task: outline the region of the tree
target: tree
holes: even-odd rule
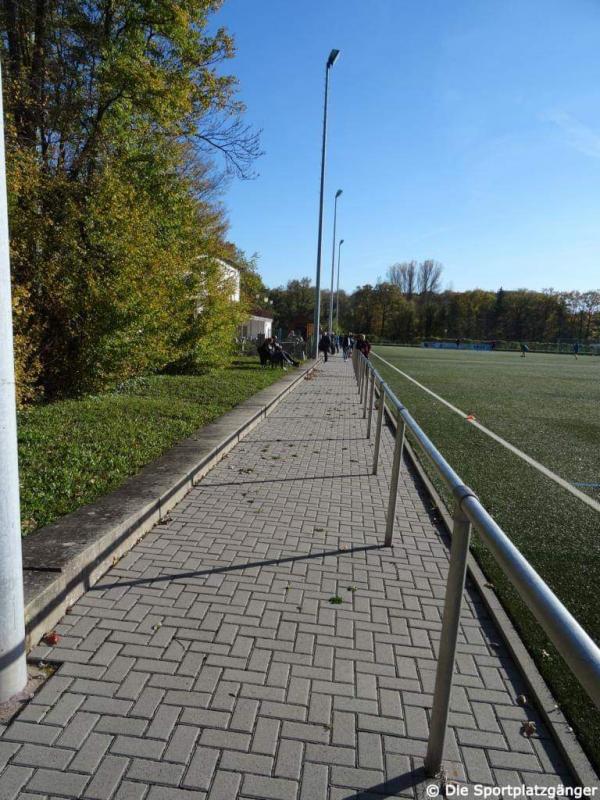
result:
[[[578,291],[572,291],[565,294],[565,298],[569,312],[572,318],[572,327],[571,334],[580,340],[584,338],[585,321],[586,313],[586,306],[583,294]]]
[[[409,301],[402,296],[396,304],[392,308],[387,330],[390,339],[406,343],[413,342],[417,335],[418,320],[414,303]]]
[[[292,280],[288,282],[286,287],[280,287],[270,291],[270,298],[273,302],[275,327],[283,330],[285,335],[292,330],[298,333],[305,333],[308,324],[313,321],[314,307],[314,289],[309,278],[305,277],[299,280]]]
[[[85,0],[0,0],[1,51],[5,69],[7,150],[18,374],[29,378],[20,384],[21,397],[31,397],[40,388],[50,397],[92,390],[125,375],[185,363],[199,368],[230,349],[222,344],[234,330],[241,308],[227,303],[215,258],[227,255],[226,225],[218,197],[224,172],[248,177],[259,150],[258,137],[242,122],[243,105],[237,100],[235,77],[216,71],[220,63],[234,56],[233,40],[222,28],[209,33],[209,15],[221,4],[216,0]],[[222,156],[224,167],[219,172],[208,159],[208,154]],[[198,294],[205,298],[198,313]]]
[[[375,301],[378,308],[379,317],[378,330],[377,332],[380,337],[386,336],[390,322],[391,311],[401,298],[401,293],[398,287],[391,283],[383,282],[378,282],[375,288]]]
[[[591,290],[583,293],[581,297],[581,305],[586,315],[586,325],[585,336],[587,339],[591,338],[593,331],[593,326],[594,316],[600,312],[600,290]]]
[[[496,292],[477,289],[461,292],[449,291],[421,294],[408,298],[398,283],[380,281],[374,286],[367,284],[344,296],[341,320],[342,329],[403,342],[411,342],[432,338],[487,340],[498,339],[550,342],[562,337],[579,338],[597,336],[600,331],[600,291],[562,293],[546,290],[539,292],[522,289],[508,291],[501,288]],[[288,287],[271,290],[280,320],[291,321],[293,310],[298,307],[298,282],[289,282]],[[311,320],[314,292],[307,278],[301,282],[306,298],[304,319]],[[427,285],[436,287],[439,283],[428,280]]]
[[[347,292],[342,289],[341,288],[337,294],[336,311],[336,317],[339,316],[339,333],[341,333],[348,330],[348,323],[347,319],[349,303],[349,296]],[[339,304],[339,315],[338,312],[337,304]]]
[[[443,270],[443,265],[434,260],[428,259],[419,264],[416,281],[417,291],[422,297],[426,297],[439,291],[441,283],[441,277]]]
[[[402,293],[410,300],[413,296],[416,290],[417,262],[412,261],[393,264],[388,270],[388,281],[399,288]]]
[[[506,312],[506,293],[502,287],[500,287],[496,294],[490,322],[491,324],[492,336],[502,339],[504,336],[504,320]]]
[[[108,152],[130,144],[133,132],[142,150],[151,148],[151,141],[157,137],[179,142],[184,140],[224,155],[228,168],[244,176],[259,152],[258,138],[241,120],[243,105],[235,98],[236,82],[234,76],[217,74],[216,65],[234,55],[233,39],[220,27],[212,36],[207,33],[209,15],[221,5],[220,0],[189,0],[183,5],[167,0],[69,0],[3,0],[0,23],[5,34],[4,59],[8,67],[7,95],[19,143],[39,152],[43,165],[50,170],[66,170],[70,177],[90,176]]]
[[[372,285],[368,284],[356,289],[351,298],[350,319],[350,327],[354,333],[359,333],[372,334],[376,332],[374,323],[375,323],[379,310],[379,306],[377,293]]]

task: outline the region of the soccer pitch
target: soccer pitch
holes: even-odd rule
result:
[[[472,414],[480,424],[593,500],[600,503],[600,358],[528,353],[524,359],[517,353],[379,346],[373,349],[373,364],[458,474],[479,496],[486,508],[589,634],[600,641],[600,513],[468,420],[456,411]],[[567,715],[596,764],[600,764],[600,716],[481,543],[474,539],[474,551]],[[436,400],[423,386],[439,396]]]

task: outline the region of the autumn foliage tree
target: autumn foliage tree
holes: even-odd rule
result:
[[[600,291],[574,292],[560,292],[550,289],[535,291],[524,289],[506,290],[501,287],[496,291],[475,289],[459,292],[440,288],[443,268],[439,262],[428,260],[395,263],[388,269],[387,280],[359,286],[351,293],[340,292],[340,330],[366,334],[375,340],[381,339],[405,343],[415,343],[427,339],[525,341],[545,343],[564,341],[597,342],[600,338]],[[302,330],[313,317],[315,291],[308,277],[271,290],[269,294],[274,303],[275,325],[286,331],[293,329]],[[322,309],[327,308],[328,292],[322,292]]]
[[[232,39],[223,28],[208,34],[209,17],[221,4],[215,0],[1,0],[2,56],[7,124],[7,158],[18,378],[22,400],[41,394],[52,397],[96,389],[118,378],[180,364],[196,369],[223,359],[244,308],[228,302],[231,292],[216,259],[228,255],[225,220],[218,198],[224,171],[248,178],[259,150],[258,137],[244,124],[234,76],[219,73],[218,66],[235,54]],[[217,171],[210,157],[220,155],[225,170]]]
[[[378,338],[408,343],[431,339],[450,339],[545,342],[570,341],[597,341],[600,337],[600,292],[556,292],[552,290],[536,291],[524,289],[491,291],[475,289],[459,292],[450,290],[416,291],[410,284],[387,281],[381,281],[374,286],[369,284],[359,287],[349,296],[342,318],[343,327]]]

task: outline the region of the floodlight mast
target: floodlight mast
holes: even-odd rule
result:
[[[336,231],[337,211],[337,202],[342,193],[342,189],[338,189],[335,195],[334,206],[334,220],[333,229],[332,252],[331,275],[330,295],[329,302],[329,324],[328,329],[330,333],[333,331],[333,294],[334,286],[335,264]]]
[[[338,247],[338,258],[337,277],[336,300],[336,328],[339,333],[339,287],[340,269],[341,247],[345,240],[344,239],[340,239]]]
[[[338,58],[340,54],[340,50],[336,49],[332,49],[328,58],[327,64],[327,68],[329,68],[333,66]]]
[[[320,335],[321,268],[322,246],[323,220],[324,188],[326,151],[329,72],[335,63],[340,54],[340,50],[332,49],[326,63],[322,141],[321,164],[320,187],[318,233],[317,258],[315,288],[315,305],[313,331],[314,342],[313,347],[313,356],[318,359],[318,346]]]

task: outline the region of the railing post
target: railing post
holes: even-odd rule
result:
[[[365,365],[365,369],[366,373],[365,378],[365,383],[363,401],[363,419],[366,419],[367,413],[367,404],[369,391],[369,387],[371,375],[371,370],[369,369],[369,365],[368,360]]]
[[[358,391],[359,395],[361,394],[362,386],[362,364],[360,358],[360,353],[357,357],[358,382]]]
[[[379,405],[376,426],[372,472],[375,476],[377,474],[379,453],[383,419],[385,406],[385,386],[384,382],[380,382],[379,391]]]
[[[359,357],[360,382],[359,387],[359,404],[360,402],[362,405],[365,376],[365,366],[363,358]]]
[[[390,490],[387,513],[386,531],[384,545],[391,546],[393,534],[397,496],[397,491],[406,430],[406,426],[399,413],[398,418],[393,458],[392,471],[390,483]],[[402,422],[402,429],[400,426]]]
[[[470,523],[461,508],[461,503],[466,497],[475,495],[467,486],[458,486],[453,493],[457,501],[454,509],[450,561],[446,587],[444,609],[435,684],[429,739],[425,763],[425,771],[430,777],[438,774],[441,770],[450,703],[456,649],[470,540]]]
[[[368,407],[367,439],[370,439],[371,435],[372,420],[373,404],[374,397],[375,379],[375,373],[373,370],[372,375],[372,379],[369,398]]]

